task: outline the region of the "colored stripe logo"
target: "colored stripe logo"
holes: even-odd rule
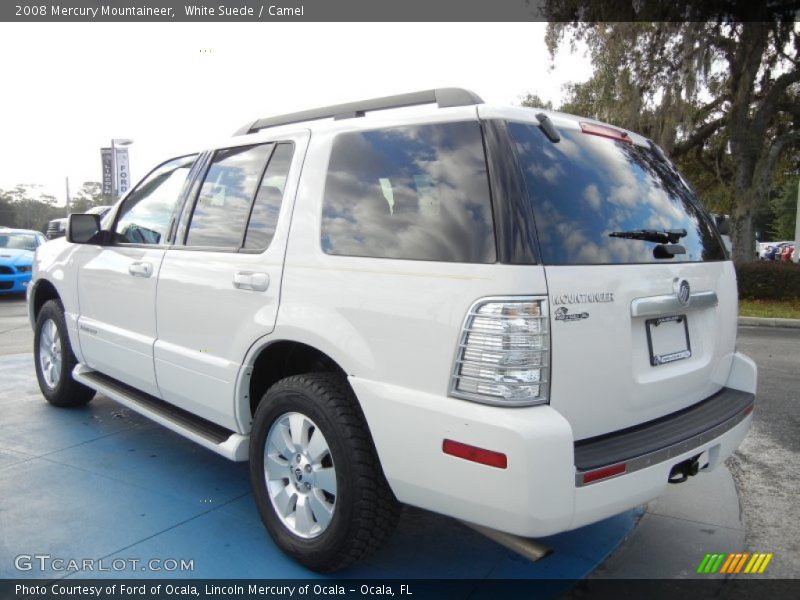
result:
[[[706,554],[697,568],[696,573],[701,574],[760,574],[765,572],[767,566],[773,557],[773,553],[748,553],[732,553]]]

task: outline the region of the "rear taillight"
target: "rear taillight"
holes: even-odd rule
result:
[[[483,403],[506,406],[525,406],[546,403],[548,399],[549,361],[549,322],[546,297],[519,297],[515,298],[491,298],[478,301],[471,307],[463,325],[452,373],[450,391],[451,396]]]

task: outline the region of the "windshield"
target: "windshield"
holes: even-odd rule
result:
[[[543,264],[619,264],[710,261],[725,259],[725,253],[710,219],[699,207],[693,194],[673,168],[650,149],[573,130],[559,129],[561,140],[556,143],[550,141],[536,124],[509,123],[509,130],[516,146],[533,208]],[[666,254],[657,247],[667,241],[675,242],[685,248],[685,253]],[[669,236],[664,232],[685,230],[685,235]]]
[[[0,233],[0,248],[18,249],[25,250],[35,251],[37,246],[35,235],[26,234],[6,233]]]

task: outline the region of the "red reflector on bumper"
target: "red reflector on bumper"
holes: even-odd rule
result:
[[[754,408],[754,403],[751,404],[743,410],[744,417],[745,416],[746,416],[753,412]]]
[[[585,472],[583,478],[583,485],[587,484],[621,474],[626,473],[626,464],[624,463],[617,464]]]
[[[442,450],[446,454],[474,462],[497,468],[503,469],[507,469],[507,458],[505,454],[480,448],[451,440],[445,439],[442,445]]]

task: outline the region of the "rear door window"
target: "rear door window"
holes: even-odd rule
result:
[[[294,148],[293,143],[280,143],[275,148],[263,177],[256,196],[248,224],[244,246],[245,250],[262,250],[267,248],[271,242],[276,229],[288,174],[292,159]]]
[[[511,122],[509,130],[516,147],[534,214],[543,263],[552,265],[656,263],[686,261],[691,262],[725,260],[725,252],[707,214],[700,208],[697,200],[673,167],[649,148],[573,130],[559,129],[561,140],[556,143],[550,141],[536,125]],[[612,232],[628,232],[640,229],[655,230],[685,229],[687,233],[677,243],[685,247],[686,252],[669,259],[657,258],[653,252],[658,242],[612,237]]]
[[[191,246],[236,249],[241,247],[253,201],[266,165],[274,147],[273,143],[260,145],[235,147],[217,151],[202,184],[190,223],[186,245]]]
[[[322,248],[327,254],[403,259],[479,263],[491,263],[496,259],[490,194],[480,127],[477,122],[458,122],[392,128],[339,134],[334,141],[325,187],[322,220]]]

